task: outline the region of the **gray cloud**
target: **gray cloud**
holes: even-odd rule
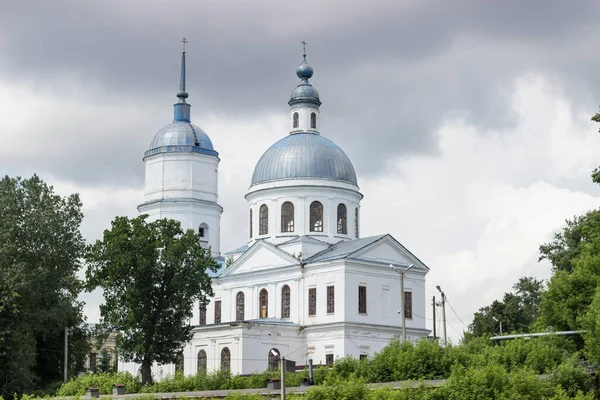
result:
[[[130,116],[140,119],[133,125],[126,114],[89,114],[78,130],[87,132],[64,131],[64,121],[57,121],[44,133],[63,139],[75,137],[85,145],[72,152],[27,159],[17,153],[5,163],[45,166],[58,175],[81,182],[114,181],[127,185],[143,180],[139,159],[152,134],[170,121],[170,109],[177,87],[180,37],[186,35],[191,43],[188,55],[189,86],[194,121],[202,127],[202,115],[213,112],[237,119],[270,112],[286,114],[289,92],[298,83],[293,70],[300,60],[300,39],[306,36],[309,42],[309,61],[317,72],[312,80],[324,100],[322,132],[344,147],[362,175],[374,175],[386,168],[385,160],[398,154],[435,153],[434,129],[448,116],[460,115],[484,127],[511,126],[516,118],[501,100],[503,87],[510,85],[514,77],[533,70],[561,77],[575,98],[589,98],[589,93],[600,91],[600,81],[595,77],[600,61],[587,44],[600,33],[596,23],[600,10],[598,2],[528,1],[482,2],[465,0],[456,2],[437,1],[404,4],[390,0],[365,3],[331,2],[276,3],[261,1],[139,3],[135,2],[36,2],[32,13],[32,3],[13,2],[2,12],[2,51],[5,62],[0,71],[6,79],[44,85],[60,93],[70,75],[91,104],[127,99],[149,110]],[[123,138],[117,147],[114,141],[99,140],[110,127],[114,136]],[[100,86],[103,91],[86,94],[89,86]]]

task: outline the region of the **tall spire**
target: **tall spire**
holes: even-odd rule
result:
[[[179,102],[174,105],[174,121],[181,121],[190,122],[190,105],[186,103],[186,98],[188,97],[188,93],[186,91],[186,60],[185,58],[187,41],[185,37],[181,40],[182,44],[181,74],[180,79],[180,90],[177,96],[179,98]]]

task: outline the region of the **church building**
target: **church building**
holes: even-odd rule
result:
[[[215,275],[211,273],[214,296],[196,307],[192,321],[193,337],[183,350],[178,365],[155,365],[152,372],[158,380],[181,369],[186,375],[227,368],[234,374],[248,374],[276,367],[280,356],[295,362],[297,367],[305,366],[311,358],[315,365],[331,364],[338,358],[346,356],[366,357],[380,351],[395,337],[402,337],[402,314],[400,308],[404,304],[407,340],[414,341],[427,336],[426,321],[425,277],[429,268],[388,233],[364,238],[360,234],[361,202],[363,195],[360,191],[354,167],[344,151],[320,132],[320,95],[309,81],[313,75],[313,68],[304,60],[296,70],[299,81],[289,100],[289,132],[282,132],[282,138],[265,151],[255,167],[246,196],[248,206],[246,226],[239,227],[248,232],[248,242],[223,254],[220,247],[220,219],[223,211],[218,198],[218,167],[221,160],[207,133],[191,122],[186,85],[185,44],[184,40],[178,101],[174,106],[174,121],[156,133],[144,155],[145,173],[144,201],[138,208],[140,213],[149,214],[149,219],[168,218],[179,220],[183,229],[195,229],[222,267]],[[131,363],[120,363],[120,369],[137,373],[137,367]],[[404,272],[405,296],[401,302],[400,272]]]

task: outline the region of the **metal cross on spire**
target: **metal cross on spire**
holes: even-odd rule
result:
[[[184,36],[182,40],[181,39],[182,45],[182,52],[185,53],[186,51],[186,46],[188,42]]]
[[[307,43],[303,37],[303,41],[301,42],[303,45],[303,57],[306,58],[306,45]]]

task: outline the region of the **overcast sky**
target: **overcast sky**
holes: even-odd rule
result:
[[[572,2],[543,0],[486,2],[481,0],[429,1],[201,1],[0,1],[0,174],[28,176],[35,172],[63,194],[80,192],[84,205],[84,236],[90,241],[98,239],[116,215],[136,216],[143,188],[143,154],[155,133],[172,120],[172,107],[178,87],[181,37],[188,38],[188,89],[193,121],[208,133],[220,155],[220,201],[225,210],[222,219],[222,251],[238,247],[247,241],[245,194],[256,162],[268,147],[288,133],[288,99],[297,82],[294,70],[301,61],[301,40],[306,37],[308,60],[316,72],[311,81],[321,94],[321,133],[336,142],[354,163],[362,193],[362,236],[390,233],[428,265],[427,296],[437,295],[435,285],[441,285],[459,318],[448,308],[449,335],[456,341],[476,310],[504,294],[520,276],[549,277],[548,263],[538,263],[538,247],[564,225],[564,220],[598,206],[600,191],[588,175],[600,162],[600,136],[590,118],[600,105],[599,1]],[[98,320],[99,293],[85,296],[89,321]]]

